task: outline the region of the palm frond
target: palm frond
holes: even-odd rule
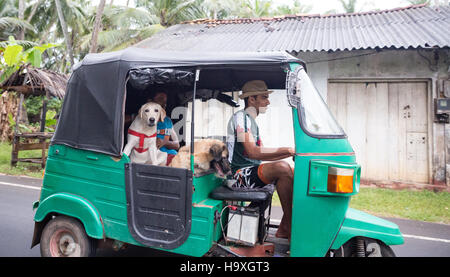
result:
[[[176,6],[169,10],[168,9],[167,18],[167,23],[173,24],[178,22],[174,22],[175,18],[179,18],[181,20],[187,20],[194,19],[194,15],[190,9],[193,5],[195,2],[195,0],[191,0],[187,1],[184,1]]]
[[[116,9],[114,15],[111,19],[112,23],[117,26],[129,27],[136,26],[143,26],[151,24],[159,23],[159,18],[155,15],[142,8],[137,8],[121,7]]]
[[[36,42],[24,40],[15,40],[15,42],[16,44],[21,46],[25,48],[26,49],[39,45]],[[0,48],[6,48],[8,46],[10,42],[8,41],[0,41]]]
[[[19,19],[20,18],[10,17],[1,17],[0,20],[0,31],[1,29],[12,28],[16,28],[27,29],[32,31],[35,32],[35,28],[30,24],[27,21]]]
[[[130,29],[122,29],[118,30],[111,30],[103,31],[99,32],[98,37],[98,43],[97,41],[98,46],[103,48],[107,47],[114,46],[128,40],[132,37],[138,33],[138,31]],[[88,49],[90,44],[91,34],[83,36],[82,43],[80,44],[80,48],[84,50]]]

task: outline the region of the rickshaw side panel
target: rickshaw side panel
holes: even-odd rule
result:
[[[128,228],[125,176],[125,164],[131,162],[125,154],[120,160],[104,154],[74,148],[58,144],[50,146],[40,199],[41,204],[45,199],[56,193],[64,193],[76,196],[89,202],[99,214],[103,224],[104,237],[135,245],[144,246],[135,240],[131,235]],[[215,220],[215,216],[223,207],[222,201],[213,200],[208,198],[208,193],[220,184],[212,173],[193,180],[194,184],[194,192],[192,196],[192,222],[190,235],[184,244],[177,248],[168,251],[181,254],[196,256],[203,256],[211,247],[213,242],[221,237],[220,226]]]
[[[338,162],[355,163],[355,155],[327,155],[327,153],[352,153],[353,149],[345,138],[339,139],[314,138],[309,136],[301,129],[298,117],[297,109],[293,108],[293,117],[296,147],[296,153],[300,153],[295,158],[294,184],[292,221],[291,256],[306,257],[316,257],[325,256],[335,238],[344,219],[350,200],[350,196],[335,196],[335,197],[316,195],[312,195],[308,193],[310,166],[310,161],[314,159],[328,160]],[[313,153],[322,153],[317,156]]]
[[[119,239],[124,239],[129,237],[127,230],[125,189],[124,166],[130,160],[125,156],[120,159],[116,159],[106,155],[89,151],[76,149],[62,145],[52,145],[49,150],[49,154],[46,166],[41,195],[41,202],[53,194],[61,192],[74,195],[87,200],[101,216],[105,235],[110,238]]]

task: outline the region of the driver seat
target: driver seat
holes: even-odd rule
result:
[[[263,243],[266,237],[270,223],[271,205],[272,197],[275,187],[272,183],[261,188],[242,189],[236,188],[232,189],[225,185],[220,186],[215,189],[210,193],[210,197],[217,200],[230,201],[234,202],[235,201],[252,202],[246,207],[250,207],[254,208],[258,206],[259,210],[258,238],[259,243]],[[268,208],[268,213],[266,217],[266,211]]]

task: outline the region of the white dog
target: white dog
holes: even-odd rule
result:
[[[124,149],[124,153],[129,156],[131,161],[134,163],[143,163],[155,165],[166,165],[167,153],[160,151],[156,145],[157,125],[158,121],[163,122],[166,115],[165,111],[158,103],[150,102],[143,105],[140,109],[137,116],[130,126],[128,130],[127,143]]]

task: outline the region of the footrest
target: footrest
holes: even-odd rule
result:
[[[267,200],[273,195],[269,191],[265,190],[260,190],[256,189],[250,190],[233,190],[229,188],[224,186],[218,187],[210,193],[210,197],[214,199],[220,200],[241,201],[262,202]]]

